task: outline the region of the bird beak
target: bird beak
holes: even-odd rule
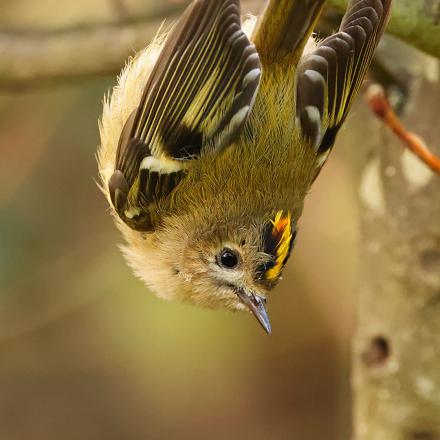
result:
[[[266,299],[262,297],[251,291],[243,289],[238,289],[237,294],[241,301],[247,306],[257,319],[266,332],[270,335],[271,333],[271,326],[270,322],[265,306]]]

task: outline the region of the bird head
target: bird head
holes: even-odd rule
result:
[[[130,264],[138,275],[160,296],[166,295],[168,299],[175,299],[206,307],[250,311],[267,332],[272,332],[266,308],[268,297],[280,278],[285,265],[290,255],[296,236],[295,227],[290,212],[279,211],[265,216],[244,216],[221,223],[208,221],[194,216],[173,218],[153,235],[147,236],[141,244],[138,240],[129,244],[125,253]]]

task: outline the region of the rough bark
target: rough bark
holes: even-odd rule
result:
[[[365,137],[356,140],[362,147],[356,154],[356,175],[360,176],[361,242],[362,280],[357,307],[358,324],[353,349],[354,428],[356,440],[440,440],[440,179],[414,156],[379,122],[365,115],[358,119],[358,133]],[[403,120],[411,130],[421,135],[433,151],[440,154],[440,65],[438,61],[399,47],[393,49],[405,66],[417,66],[418,70],[410,84],[410,99],[405,109]],[[364,133],[369,133],[367,141]]]

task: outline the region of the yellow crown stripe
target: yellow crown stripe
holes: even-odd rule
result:
[[[283,211],[279,211],[276,215],[274,220],[271,221],[273,225],[272,235],[278,242],[276,249],[275,263],[273,267],[266,272],[266,279],[273,280],[279,277],[283,268],[283,264],[287,258],[290,248],[292,237],[291,215],[289,211],[285,216]]]

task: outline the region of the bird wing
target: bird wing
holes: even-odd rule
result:
[[[167,40],[145,87],[143,95],[138,107],[129,118],[121,135],[117,152],[115,172],[109,182],[110,195],[117,212],[124,221],[135,229],[143,230],[151,228],[149,211],[154,204],[170,194],[184,176],[187,168],[204,153],[215,153],[234,143],[240,135],[255,98],[260,81],[261,71],[258,53],[241,29],[239,0],[196,0],[189,7],[174,28]]]
[[[347,115],[353,101],[362,83],[368,69],[377,46],[386,26],[391,8],[392,0],[351,0],[338,32],[322,41],[314,51],[302,58],[297,71],[297,96],[296,109],[297,121],[303,134],[317,151],[320,167],[324,163],[334,143],[337,134]]]

